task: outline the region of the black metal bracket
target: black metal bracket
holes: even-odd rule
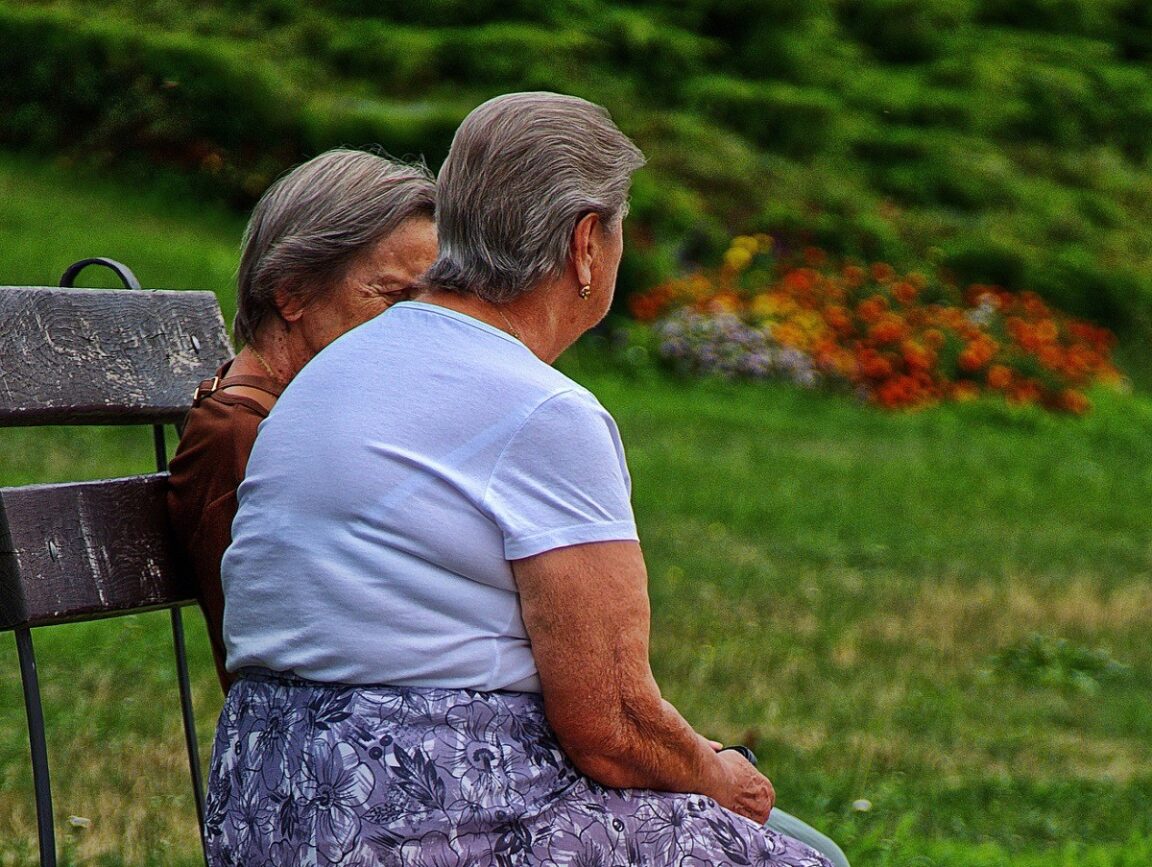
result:
[[[63,288],[74,288],[76,276],[86,268],[93,265],[103,266],[112,270],[122,280],[126,289],[141,289],[142,287],[138,279],[130,268],[122,263],[107,257],[91,257],[76,262],[69,266],[60,278],[59,286]]]

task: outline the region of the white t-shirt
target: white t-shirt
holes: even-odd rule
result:
[[[255,665],[320,681],[538,692],[539,680],[508,561],[579,543],[638,539],[630,503],[630,482],[616,424],[592,394],[538,359],[526,346],[498,329],[460,313],[418,302],[404,302],[332,343],[293,380],[260,428],[239,495],[232,543],[223,560],[224,632],[230,670]]]

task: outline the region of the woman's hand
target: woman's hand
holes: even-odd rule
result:
[[[729,780],[727,791],[712,796],[720,805],[762,824],[766,821],[774,805],[775,793],[771,782],[762,774],[743,756],[733,750],[717,752],[717,757],[723,764]]]
[[[562,747],[579,770],[606,786],[702,794],[758,822],[766,818],[775,799],[771,783],[735,751],[717,752],[717,744],[697,734],[670,703],[663,700],[648,663],[649,611],[646,570],[639,544],[620,541],[570,546],[512,562],[521,599],[522,613],[541,680],[546,715]]]

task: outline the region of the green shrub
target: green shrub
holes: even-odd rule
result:
[[[731,128],[770,151],[796,156],[805,156],[824,150],[837,138],[837,121],[845,109],[838,98],[820,90],[799,87],[781,82],[752,82],[721,76],[703,76],[695,79],[687,86],[685,94],[689,104],[697,111]]]
[[[1120,56],[1126,60],[1135,61],[1147,60],[1152,54],[1152,5],[1143,0],[1123,0],[1117,8],[1116,40]]]
[[[395,155],[424,155],[434,167],[444,155],[457,120],[479,101],[502,91],[541,88],[579,94],[607,106],[650,157],[629,230],[636,251],[621,285],[711,250],[727,232],[772,229],[790,244],[814,241],[833,251],[917,266],[922,257],[953,256],[965,267],[986,257],[986,239],[1018,248],[1023,270],[1063,299],[1095,286],[1084,306],[1152,322],[1152,251],[1145,238],[1151,220],[1152,73],[1142,63],[1152,42],[1152,4],[1138,0],[650,0],[620,5],[601,0],[429,0],[425,4],[340,0],[301,4],[285,0],[27,0],[21,6],[0,0],[0,145],[80,158],[95,165],[178,168],[201,188],[245,206],[282,169],[334,144],[380,144]],[[1108,282],[1116,271],[1140,276],[1135,282]],[[1070,264],[1054,254],[1064,247],[1078,250]]]
[[[682,83],[702,73],[721,50],[719,43],[667,24],[639,10],[612,8],[588,23],[590,35],[602,44],[604,61],[614,70],[628,73],[643,82],[643,97],[648,103],[654,99],[669,100],[678,96]]]
[[[452,28],[441,31],[439,48],[441,73],[445,78],[478,86],[500,86],[515,81],[521,89],[571,90],[580,81],[579,70],[594,48],[591,37],[574,30],[555,31],[521,24],[495,24],[468,28]]]
[[[658,8],[678,25],[724,41],[729,46],[740,46],[748,40],[753,29],[767,24],[782,30],[797,29],[829,14],[831,0],[656,0],[648,5]]]
[[[1115,0],[978,0],[976,13],[978,20],[983,22],[1057,33],[1097,36],[1110,35],[1112,30],[1112,17]]]
[[[406,159],[426,159],[434,165],[446,154],[456,128],[472,106],[470,102],[454,104],[443,102],[388,102],[363,98],[317,97],[300,108],[300,136],[305,153],[316,153],[338,145],[360,147],[380,145],[389,155]]]
[[[940,56],[971,17],[970,3],[965,0],[841,0],[837,7],[838,18],[845,31],[871,49],[878,58],[897,63],[915,63],[927,61]]]
[[[688,3],[677,0],[664,0],[650,5],[658,6],[662,14],[678,26],[722,43],[726,50],[716,57],[721,70],[752,78],[775,78],[798,82],[811,82],[825,70],[832,52],[838,47],[834,38],[835,23],[831,14],[831,0],[694,0]]]
[[[1018,92],[1022,103],[1028,107],[1027,113],[1018,119],[1016,128],[1008,132],[1021,139],[1034,139],[1065,147],[1082,146],[1098,135],[1102,127],[1106,108],[1101,104],[1090,79],[1080,70],[1036,63],[1022,65],[1017,83]]]
[[[440,31],[373,21],[363,21],[352,27],[332,27],[322,49],[333,70],[339,75],[378,83],[386,94],[413,93],[437,85],[442,77],[443,42]]]
[[[0,10],[0,41],[7,45],[0,59],[0,74],[9,86],[0,97],[0,139],[10,144],[75,148],[97,154],[127,152],[188,168],[222,173],[235,161],[245,164],[234,169],[261,168],[287,151],[274,144],[290,138],[290,108],[296,97],[270,67],[231,45],[177,34],[146,35],[109,24],[87,24],[64,16]],[[34,113],[40,120],[29,129],[19,123]]]
[[[998,673],[1014,677],[1032,686],[1070,688],[1093,694],[1099,692],[1101,685],[1130,677],[1131,667],[1115,659],[1107,650],[1082,647],[1066,639],[1035,633],[1025,640],[1005,648],[991,657],[992,670]]]
[[[926,83],[924,75],[907,70],[884,71],[864,69],[847,85],[844,98],[852,106],[866,111],[884,123],[909,126],[944,127],[961,131],[971,129],[975,124],[976,107],[968,91],[934,86]]]
[[[1025,276],[1027,272],[1027,264],[1023,254],[1018,246],[989,238],[976,237],[954,243],[946,249],[941,261],[942,269],[949,273],[957,284],[976,283],[991,283],[1010,289],[1025,289]]]
[[[397,2],[393,0],[314,0],[314,5],[328,13],[341,17],[391,20],[398,23],[434,27],[451,26],[473,26],[494,22],[556,23],[600,4],[595,0],[549,0],[545,3],[534,0],[423,0],[419,2]]]
[[[1097,69],[1097,86],[1099,103],[1111,109],[1105,129],[1101,130],[1095,141],[1109,140],[1115,143],[1132,161],[1142,163],[1152,151],[1152,136],[1148,135],[1152,127],[1152,75],[1146,67],[1130,67],[1111,65]]]
[[[1116,267],[1104,268],[1090,250],[1080,245],[1069,245],[1057,249],[1030,265],[1026,278],[1028,285],[1043,296],[1072,313],[1115,327],[1131,319],[1136,305],[1148,297],[1147,277],[1143,286],[1139,278],[1127,269]]]

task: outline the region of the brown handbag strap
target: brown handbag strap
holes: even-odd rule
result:
[[[277,399],[283,391],[283,387],[270,382],[267,378],[243,375],[228,375],[219,381],[215,390],[223,389],[233,386],[244,386],[264,392]]]
[[[197,386],[193,396],[193,405],[197,405],[205,399],[224,389],[234,386],[250,388],[264,393],[272,399],[266,402],[251,398],[246,398],[262,406],[266,413],[283,391],[282,387],[269,381],[265,378],[245,375],[230,375],[224,377],[216,376],[210,379],[204,380]]]

